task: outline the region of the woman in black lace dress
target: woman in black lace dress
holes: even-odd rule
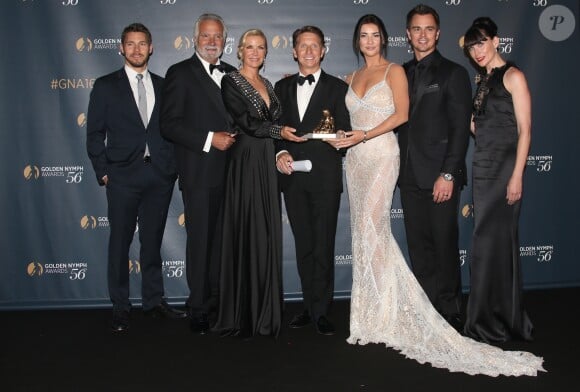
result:
[[[464,36],[464,47],[473,61],[481,68],[480,80],[474,100],[472,131],[475,136],[475,149],[473,159],[473,195],[475,223],[473,237],[471,271],[471,290],[467,308],[467,319],[464,330],[466,335],[485,342],[503,342],[514,339],[531,340],[533,327],[524,309],[522,295],[522,283],[519,252],[518,226],[523,188],[523,179],[531,138],[531,100],[525,76],[518,68],[504,60],[497,51],[499,40],[495,23],[487,17],[477,18]]]

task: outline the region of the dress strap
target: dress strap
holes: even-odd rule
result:
[[[355,76],[356,72],[356,70],[354,70],[351,77],[349,85],[349,87],[351,86]]]
[[[387,66],[383,79],[386,79],[386,77],[391,67],[394,63],[392,62]]]

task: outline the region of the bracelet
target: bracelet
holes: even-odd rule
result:
[[[367,131],[363,131],[363,138],[362,142],[365,143],[366,143],[367,139]]]

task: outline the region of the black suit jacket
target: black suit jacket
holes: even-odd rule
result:
[[[223,184],[227,156],[227,152],[220,151],[212,147],[209,152],[204,152],[203,148],[209,131],[224,131],[228,129],[228,115],[223,104],[220,89],[207,73],[198,57],[195,53],[191,58],[173,65],[167,71],[162,98],[161,117],[161,129],[162,135],[174,143],[180,185],[181,189],[186,185],[208,188]],[[226,67],[226,72],[234,70],[233,66],[223,63]]]
[[[422,189],[431,189],[441,172],[453,174],[457,185],[462,187],[467,182],[465,158],[469,140],[469,129],[471,110],[471,85],[468,74],[465,68],[441,56],[439,51],[431,53],[432,58],[415,83],[417,87],[413,93],[410,85],[411,102],[408,122],[398,128],[398,139],[400,147],[401,161],[399,184],[409,181],[409,165],[412,165],[414,185]],[[416,61],[413,60],[404,64],[408,79],[413,80]]]
[[[91,92],[87,121],[87,150],[98,180],[102,186],[102,176],[130,176],[135,164],[142,163],[146,144],[148,145],[151,157],[151,165],[170,180],[175,177],[175,166],[173,145],[162,138],[159,127],[159,112],[161,91],[163,87],[163,78],[150,72],[156,98],[152,114],[146,130],[141,119],[125,69],[121,69],[97,79]]]
[[[336,130],[350,131],[350,119],[345,104],[345,97],[348,87],[345,82],[322,71],[318,82],[310,100],[302,121],[300,121],[297,102],[297,82],[298,74],[291,75],[277,82],[275,86],[275,91],[281,103],[283,112],[279,123],[296,128],[296,135],[300,136],[310,132],[318,125],[322,117],[322,111],[328,109],[333,117]],[[285,141],[277,141],[276,147],[277,151],[286,150],[290,153],[295,161],[307,159],[312,161],[312,171],[308,173],[295,172],[291,175],[279,174],[279,181],[282,191],[297,189],[312,191],[329,191],[333,190],[342,191],[343,186],[342,179],[342,152],[338,151],[329,144],[319,140],[310,140],[303,143],[296,143]]]

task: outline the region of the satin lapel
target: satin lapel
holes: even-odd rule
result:
[[[298,108],[297,97],[297,82],[298,74],[295,74],[290,80],[288,87],[291,90],[289,91],[290,97],[290,102],[289,115],[293,124],[300,124],[300,120]]]
[[[118,73],[119,80],[118,81],[118,87],[121,97],[127,102],[127,106],[132,113],[132,115],[138,119],[140,124],[143,124],[141,118],[138,107],[133,94],[127,74],[123,68]]]
[[[201,62],[197,57],[198,56],[194,54],[191,59],[191,68],[193,76],[205,92],[205,94],[201,93],[199,98],[203,99],[207,98],[213,105],[218,112],[215,113],[223,117],[227,116],[223,103],[220,88],[206,72]]]

